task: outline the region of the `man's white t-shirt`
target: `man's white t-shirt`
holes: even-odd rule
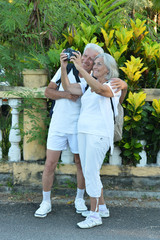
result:
[[[77,124],[80,112],[81,104],[81,97],[79,97],[76,102],[66,99],[59,99],[55,101],[55,105],[54,107],[52,116],[49,129],[49,132],[56,133],[69,134],[77,134]],[[56,83],[60,78],[61,76],[61,68],[60,68],[51,80],[51,81]],[[73,73],[73,69],[71,69],[71,70],[68,75],[68,76],[70,83],[76,83],[76,81],[75,77]],[[80,85],[83,93],[85,90],[85,86],[86,88],[87,84],[84,78],[79,78],[80,80]],[[61,83],[58,91],[64,91],[64,90]]]

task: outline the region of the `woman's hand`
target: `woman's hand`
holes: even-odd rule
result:
[[[79,69],[81,66],[82,65],[81,60],[81,53],[80,52],[78,53],[74,52],[74,55],[76,56],[72,56],[70,59],[71,62],[73,62],[77,70],[79,70]]]

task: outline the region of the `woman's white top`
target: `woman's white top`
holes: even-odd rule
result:
[[[109,138],[110,145],[111,149],[111,153],[113,149],[114,127],[114,116],[112,108],[111,103],[110,97],[105,97],[95,93],[96,92],[91,92],[91,88],[89,87],[87,91],[85,92],[81,98],[81,109],[79,118],[78,123],[78,133],[85,133],[103,136]],[[117,108],[121,94],[121,90],[117,93],[113,92],[116,91],[111,87],[110,82],[106,83],[103,83],[108,85],[111,89],[113,93],[112,101],[114,107],[115,117],[118,113]]]

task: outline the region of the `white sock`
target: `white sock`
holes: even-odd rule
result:
[[[78,198],[82,198],[83,200],[84,197],[85,189],[81,189],[77,188],[76,200]]]
[[[43,201],[49,202],[50,204],[51,200],[51,191],[46,191],[48,192],[43,191]]]
[[[99,212],[91,211],[90,212],[90,216],[97,219],[101,217],[100,216]]]
[[[99,211],[105,211],[107,209],[106,204],[102,204],[104,205],[99,205]]]

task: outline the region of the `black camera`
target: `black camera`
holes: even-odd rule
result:
[[[64,53],[67,54],[67,58],[66,61],[70,61],[70,57],[72,56],[76,56],[74,54],[75,52],[78,53],[80,52],[73,50],[72,48],[68,48],[64,50]]]

